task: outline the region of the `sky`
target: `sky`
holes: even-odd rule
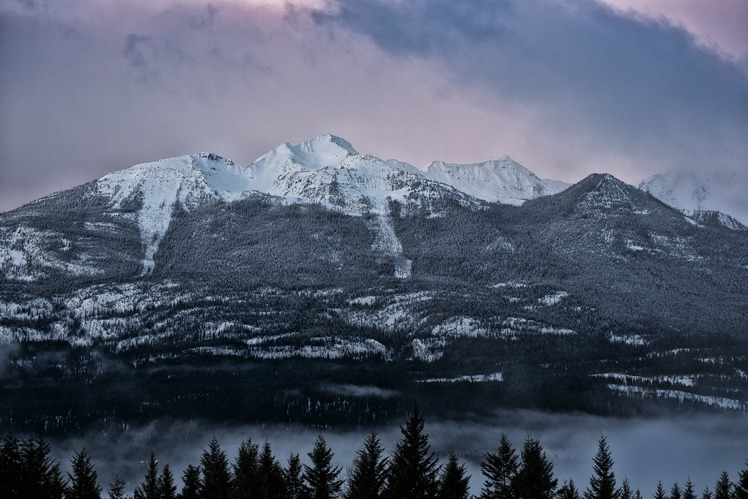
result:
[[[651,174],[673,170],[692,172],[737,172],[740,193],[748,184],[748,2],[742,0],[329,0],[0,0],[0,212],[138,163],[209,150],[245,165],[284,142],[298,143],[327,132],[346,138],[358,151],[408,162],[421,169],[436,160],[468,164],[508,155],[542,177],[574,182],[593,172],[608,172],[633,185]]]

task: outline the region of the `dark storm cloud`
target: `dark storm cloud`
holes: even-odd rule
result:
[[[570,145],[577,143],[593,151],[606,150],[642,161],[654,161],[665,169],[684,166],[698,168],[711,161],[726,167],[744,167],[748,153],[748,78],[738,67],[696,44],[692,34],[665,21],[620,15],[608,7],[589,0],[575,2],[528,0],[509,2],[429,0],[390,2],[367,0],[342,0],[336,10],[316,12],[315,19],[320,25],[342,27],[367,36],[382,49],[398,56],[438,59],[458,85],[475,87],[480,99],[489,102],[518,101],[534,108],[543,116],[537,140],[543,142],[542,134],[561,136]]]

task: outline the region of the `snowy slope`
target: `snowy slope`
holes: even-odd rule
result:
[[[210,153],[201,153],[136,165],[127,169],[108,174],[97,181],[96,186],[99,193],[110,198],[112,209],[122,209],[130,203],[142,203],[136,215],[145,254],[143,263],[145,272],[152,271],[154,264],[153,259],[161,239],[167,230],[171,221],[173,210],[177,207],[188,210],[195,206],[201,201],[207,199],[238,200],[250,192],[250,185],[245,169],[228,160]]]
[[[486,201],[506,204],[519,205],[528,200],[542,196],[554,194],[565,189],[570,185],[559,181],[547,180],[541,180],[534,174],[505,155],[501,160],[472,164],[453,164],[441,162],[435,162],[430,165],[424,174],[427,178],[450,185],[458,190],[475,197]]]
[[[141,164],[107,175],[96,182],[98,192],[110,199],[111,209],[120,210],[140,206],[135,215],[139,228],[145,256],[143,260],[144,272],[152,271],[159,242],[168,229],[175,207],[188,210],[207,200],[235,201],[256,192],[267,194],[291,202],[317,203],[332,209],[356,216],[367,214],[374,215],[371,223],[378,249],[400,262],[402,248],[391,226],[389,204],[391,199],[438,215],[440,203],[447,199],[465,206],[479,207],[483,201],[520,205],[527,200],[555,193],[568,186],[560,182],[541,180],[528,170],[506,157],[497,161],[468,165],[456,165],[436,161],[424,173],[409,164],[358,153],[345,139],[326,134],[297,145],[285,143],[254,161],[247,169],[214,154],[204,153]],[[409,275],[409,262],[403,261],[398,273]]]
[[[378,212],[382,210],[386,199],[403,200],[422,179],[418,170],[410,165],[393,160],[385,161],[370,155],[360,154],[347,142],[340,138],[327,134],[296,146],[286,143],[256,160],[248,169],[251,189],[288,199],[319,203],[354,214],[359,214],[366,211]]]
[[[654,175],[645,179],[639,184],[639,188],[651,194],[665,203],[681,210],[691,216],[697,211],[719,211],[731,215],[743,224],[748,224],[748,202],[745,193],[748,188],[746,180],[734,172],[725,172],[703,175],[689,172],[671,171],[666,173]]]

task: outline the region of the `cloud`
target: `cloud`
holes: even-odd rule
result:
[[[608,159],[641,172],[640,162],[654,163],[661,169],[680,167],[700,168],[707,162],[730,168],[743,168],[748,157],[748,118],[748,78],[739,68],[700,46],[688,32],[663,20],[626,16],[594,1],[453,2],[446,0],[391,2],[368,0],[341,0],[335,10],[315,13],[316,22],[368,36],[381,49],[399,57],[426,58],[439,61],[456,86],[473,89],[484,103],[497,107],[508,101],[525,106],[536,133],[533,139],[542,147],[553,147],[564,157],[559,166],[573,168],[569,163],[577,157]],[[597,167],[606,170],[604,162]]]
[[[743,59],[743,65],[748,71],[748,31],[744,28],[748,22],[748,3],[742,0],[721,0],[717,2],[704,2],[700,0],[603,0],[607,3],[621,10],[632,10],[651,17],[665,17],[672,23],[682,25],[694,34],[701,43],[707,46],[716,48],[724,53],[739,60]]]
[[[477,0],[467,2],[343,0],[334,2],[134,1],[125,4],[84,0],[0,7],[0,210],[6,210],[47,193],[71,187],[136,163],[208,150],[247,164],[284,141],[297,143],[328,131],[347,138],[358,150],[422,167],[434,160],[469,163],[509,155],[541,176],[574,182],[593,171],[607,171],[633,184],[652,174],[675,168],[744,170],[748,155],[748,84],[741,68],[704,47],[688,32],[664,19],[630,15],[591,1]]]

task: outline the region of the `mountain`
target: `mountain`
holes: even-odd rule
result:
[[[501,160],[465,165],[440,162],[434,162],[426,169],[425,176],[430,179],[444,183],[484,201],[506,204],[519,205],[530,199],[557,193],[567,188],[569,184],[558,181],[540,179],[534,174],[505,155]]]
[[[96,181],[96,188],[99,194],[109,199],[110,210],[119,210],[134,203],[141,204],[136,217],[145,254],[143,261],[144,272],[153,271],[153,259],[162,238],[170,224],[173,211],[178,208],[189,210],[208,200],[234,201],[243,198],[251,189],[245,170],[231,161],[209,153],[202,153],[149,163],[141,164],[107,175]]]
[[[245,168],[209,152],[141,164],[0,215],[0,427],[64,432],[99,423],[126,425],[166,416],[222,421],[303,422],[315,424],[377,424],[397,418],[414,403],[445,417],[463,417],[513,407],[623,415],[702,410],[746,410],[745,378],[748,341],[745,336],[748,288],[748,231],[725,227],[720,215],[689,216],[607,174],[595,174],[549,196],[545,182],[507,159],[480,165],[433,165],[424,173],[409,165],[359,153],[345,140],[326,134],[300,145],[283,144]]]
[[[735,172],[715,172],[708,174],[678,171],[671,171],[666,173],[654,175],[645,179],[639,184],[639,188],[651,194],[669,205],[679,209],[690,215],[702,211],[719,211],[728,215],[730,219],[739,221],[741,225],[748,224],[748,205],[745,201],[745,194],[748,184],[744,175],[739,175]],[[732,223],[725,217],[729,228]]]

